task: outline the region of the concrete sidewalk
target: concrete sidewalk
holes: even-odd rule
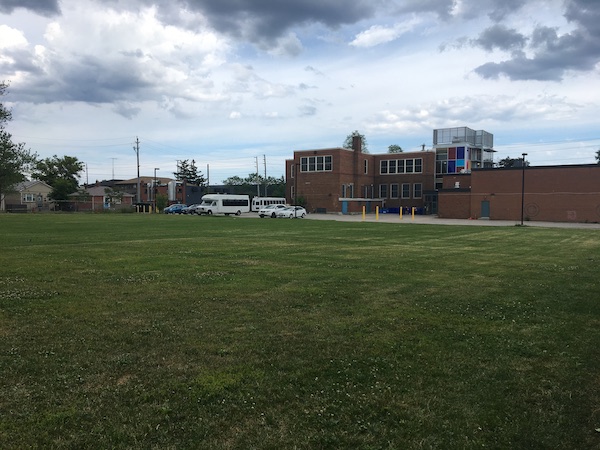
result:
[[[305,219],[314,220],[329,220],[359,222],[375,222],[405,224],[426,224],[472,226],[515,226],[520,225],[520,221],[511,221],[478,219],[474,220],[458,219],[449,219],[439,218],[434,215],[415,215],[414,218],[410,215],[405,215],[401,218],[395,214],[379,214],[378,218],[374,214],[366,214],[365,218],[360,214],[352,214],[348,215],[336,214],[323,214],[313,213],[307,215]],[[600,230],[600,223],[553,222],[526,221],[523,226],[535,227],[558,228],[572,228]]]

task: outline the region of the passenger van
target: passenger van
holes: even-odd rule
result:
[[[261,197],[255,196],[257,197],[253,197],[251,211],[256,212],[268,205],[282,204],[286,204],[286,198],[268,197]]]
[[[197,207],[196,212],[199,214],[208,214],[206,215],[219,214],[229,215],[231,214],[240,215],[241,213],[250,211],[250,200],[248,195],[213,194],[207,194],[202,197],[202,203]]]

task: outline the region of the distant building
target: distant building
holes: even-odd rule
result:
[[[289,203],[303,203],[309,212],[322,212],[361,213],[364,206],[366,212],[374,212],[376,207],[398,211],[400,207],[407,208],[434,209],[436,205],[434,185],[435,179],[435,152],[428,151],[375,154],[363,153],[360,137],[354,137],[352,149],[340,148],[295,151],[293,159],[286,161],[286,196]]]
[[[47,210],[52,207],[53,203],[49,200],[48,196],[52,189],[49,185],[42,181],[35,180],[18,183],[14,188],[12,192],[6,194],[0,203],[0,210],[10,212],[27,212]]]
[[[98,212],[108,210],[117,210],[122,209],[131,210],[135,197],[134,195],[119,191],[107,186],[92,186],[86,188],[81,192],[74,193],[69,196],[71,200],[68,205],[67,210],[72,211],[93,211]]]
[[[400,208],[409,213],[414,206],[418,214],[437,214],[441,217],[454,218],[485,218],[501,220],[520,220],[522,199],[525,220],[553,221],[600,222],[600,164],[586,165],[525,167],[505,168],[494,168],[493,134],[483,130],[473,130],[465,126],[433,130],[433,149],[414,152],[375,154],[362,153],[360,137],[353,140],[353,148],[332,148],[294,151],[293,158],[286,161],[286,196],[288,202],[304,205],[309,212],[356,214],[364,209],[369,214],[379,207],[382,212],[398,213]]]

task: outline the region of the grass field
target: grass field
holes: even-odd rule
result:
[[[0,215],[0,449],[42,448],[359,449],[600,449],[600,231],[522,227],[435,226],[376,223],[120,214],[94,215]]]

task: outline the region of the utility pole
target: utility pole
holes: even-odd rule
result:
[[[265,188],[265,197],[267,197],[267,185],[268,187],[267,178],[267,172],[266,159],[266,155],[263,155],[264,165],[264,170]]]
[[[520,225],[523,226],[524,216],[524,202],[525,188],[524,184],[525,182],[525,158],[527,155],[527,153],[522,153],[522,176],[521,197],[521,218]]]
[[[259,176],[259,172],[258,157],[255,157],[256,173],[257,194],[258,197],[260,197],[260,189]]]
[[[138,205],[141,201],[140,196],[140,174],[139,153],[139,140],[137,136],[136,138],[135,145],[133,148],[136,154],[137,158],[137,201]]]
[[[114,169],[114,161],[118,158],[113,158],[115,157],[111,158],[112,162],[112,178],[113,182],[115,180]]]

